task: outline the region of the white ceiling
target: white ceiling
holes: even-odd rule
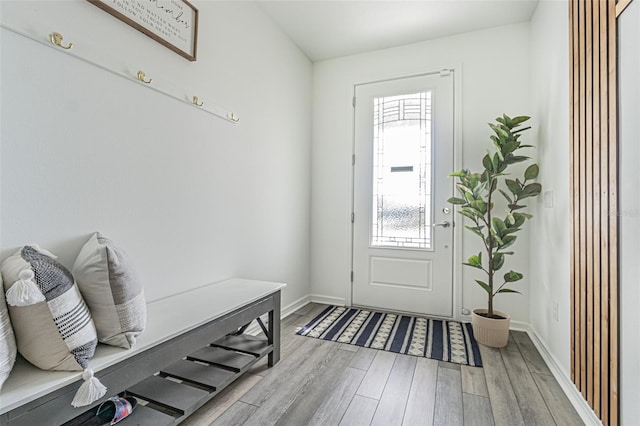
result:
[[[281,0],[277,1],[258,1],[261,7],[305,53],[313,62],[317,61],[417,42],[460,33],[530,20],[539,0],[426,0],[408,1],[402,0],[386,1],[322,0]]]

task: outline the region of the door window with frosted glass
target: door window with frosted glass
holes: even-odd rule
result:
[[[432,229],[431,225],[432,213],[432,91],[427,91],[412,94],[374,98],[373,143],[373,198],[371,246],[398,248],[432,249]]]

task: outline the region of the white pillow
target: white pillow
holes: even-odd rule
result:
[[[55,260],[52,254],[35,246],[24,246],[3,262],[1,270],[6,292],[6,299],[16,339],[18,351],[31,363],[44,370],[82,370],[87,368],[88,362],[93,356],[98,342],[95,328],[89,311],[70,272],[62,265]]]
[[[11,324],[5,298],[2,279],[0,275],[0,303],[0,389],[12,370],[16,357],[16,345],[15,338]]]
[[[127,348],[131,348],[146,326],[146,303],[141,282],[128,256],[109,239],[96,232],[90,238],[82,248],[73,267],[73,273],[79,288],[92,314],[97,331],[99,341],[106,344]]]

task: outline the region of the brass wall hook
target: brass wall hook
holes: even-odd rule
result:
[[[197,96],[193,96],[193,104],[200,107],[203,106],[204,102],[203,101],[199,101],[199,98]]]
[[[49,39],[51,43],[64,49],[70,49],[73,47],[73,43],[69,43],[67,46],[62,45],[63,37],[60,33],[56,32],[49,34]]]
[[[229,113],[228,116],[229,119],[234,122],[238,122],[240,120],[238,116],[234,113]]]
[[[142,82],[146,84],[150,84],[152,81],[151,77],[147,80],[145,80],[146,77],[145,72],[140,70],[137,74],[137,79]]]

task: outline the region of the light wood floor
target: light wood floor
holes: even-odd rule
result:
[[[311,303],[282,321],[282,359],[274,368],[266,368],[266,362],[261,362],[182,424],[223,426],[238,425],[281,425],[285,426],[320,425],[498,425],[583,425],[581,420],[525,332],[513,332],[508,347],[501,349],[481,348],[484,368],[470,367],[428,359],[319,340],[295,335],[295,331],[317,315],[325,306]]]

